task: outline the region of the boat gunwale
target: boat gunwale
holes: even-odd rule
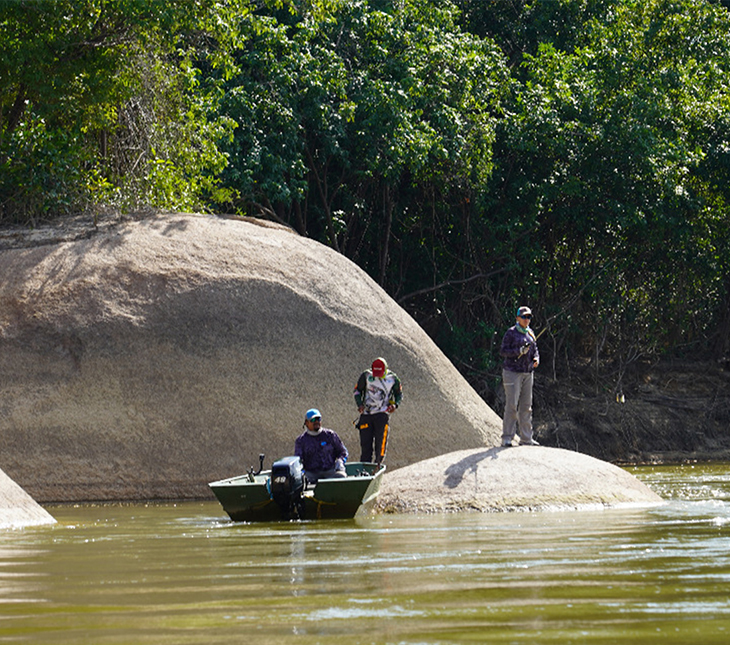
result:
[[[254,486],[259,485],[265,485],[270,477],[272,471],[269,469],[254,474],[254,480],[251,481],[248,474],[243,474],[207,483],[212,488],[217,486],[248,485]],[[350,482],[355,480],[370,479],[374,479],[384,473],[386,469],[386,465],[382,465],[371,473],[366,473],[348,474],[346,477],[320,478],[310,489],[311,481],[305,489],[312,490],[321,482]],[[347,466],[355,466],[355,464],[360,464],[376,466],[376,464],[369,462],[353,462]]]

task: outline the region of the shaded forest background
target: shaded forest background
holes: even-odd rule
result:
[[[0,0],[0,226],[34,227],[83,214],[96,218],[150,209],[187,210],[268,218],[335,248],[361,266],[419,322],[490,405],[501,413],[499,342],[518,305],[531,305],[542,357],[536,403],[537,432],[547,442],[610,458],[639,460],[675,450],[706,455],[727,445],[730,410],[726,365],[730,347],[730,3],[705,0],[398,0],[62,0],[56,1]]]

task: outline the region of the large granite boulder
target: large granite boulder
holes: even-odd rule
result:
[[[489,512],[494,511],[565,509],[591,509],[627,505],[648,505],[662,503],[661,498],[633,475],[617,466],[580,453],[554,448],[524,446],[507,448],[475,449],[452,452],[395,470],[384,474],[379,497],[372,510],[383,513],[421,513],[471,511]]]
[[[0,529],[13,529],[57,523],[55,519],[37,503],[19,486],[3,472],[0,469]]]
[[[329,248],[278,226],[198,215],[167,215],[118,223],[66,241],[42,240],[35,246],[0,250],[0,466],[39,502],[208,497],[206,482],[246,471],[265,452],[267,466],[275,458],[290,454],[307,408],[321,408],[325,426],[338,430],[355,460],[359,455],[352,390],[358,375],[379,354],[404,381],[405,402],[393,416],[387,463],[392,469],[452,451],[498,443],[500,421],[410,316],[358,267]]]

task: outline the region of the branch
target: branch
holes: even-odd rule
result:
[[[484,273],[476,274],[467,278],[455,280],[449,280],[441,283],[434,286],[414,291],[401,297],[396,301],[400,304],[406,300],[416,296],[431,292],[437,291],[443,288],[471,282],[475,280],[488,278],[500,273],[507,271],[507,268],[502,268],[490,273]]]
[[[265,204],[259,203],[261,202],[253,201],[252,203],[259,211],[263,215],[267,217],[267,218],[285,226],[290,227],[290,224],[281,218],[276,212],[274,208],[269,201],[268,198],[264,197]]]

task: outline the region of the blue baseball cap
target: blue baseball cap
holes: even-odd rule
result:
[[[305,414],[305,421],[312,421],[316,419],[320,419],[321,421],[322,416],[319,410],[314,408],[308,410]]]

